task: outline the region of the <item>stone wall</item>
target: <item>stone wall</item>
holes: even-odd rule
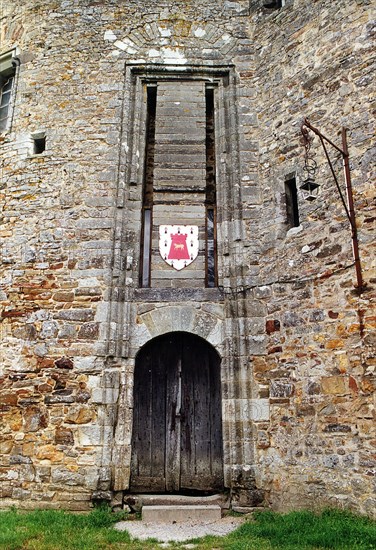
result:
[[[348,506],[372,514],[375,502],[373,479],[375,472],[374,437],[374,343],[374,315],[371,308],[374,282],[372,190],[375,164],[370,160],[374,154],[371,77],[371,37],[374,32],[368,2],[315,3],[308,14],[305,10],[306,2],[295,2],[292,10],[285,8],[266,17],[257,9],[251,9],[252,42],[255,46],[255,64],[250,76],[256,84],[254,110],[257,115],[258,166],[257,199],[252,205],[247,223],[248,239],[254,241],[256,231],[258,246],[252,245],[249,255],[250,262],[258,264],[260,271],[257,283],[263,284],[261,298],[267,309],[265,355],[253,358],[254,376],[258,384],[269,387],[271,422],[261,433],[259,448],[260,478],[269,483],[271,503],[280,510],[300,506],[304,486],[304,499],[314,507],[325,503]],[[351,248],[351,230],[318,138],[314,139],[312,149],[318,164],[317,181],[322,185],[318,200],[309,203],[299,199],[301,227],[287,230],[284,215],[284,181],[289,174],[297,172],[299,178],[303,161],[302,148],[299,142],[299,126],[305,116],[337,145],[341,146],[341,126],[347,127],[363,272],[368,288],[360,297],[353,291],[356,281]],[[329,152],[343,190],[345,186],[339,155],[329,146]],[[261,222],[255,223],[260,207],[265,214]],[[252,290],[260,294],[260,286]]]
[[[374,167],[372,64],[374,27],[371,2],[359,0],[344,2],[289,0],[281,10],[266,10],[259,1],[243,1],[145,2],[38,2],[17,0],[2,7],[1,54],[15,47],[20,63],[16,73],[11,130],[0,135],[2,224],[0,229],[2,265],[0,299],[1,333],[0,395],[2,411],[0,476],[3,506],[87,509],[95,498],[121,498],[129,478],[134,360],[141,346],[155,336],[178,329],[203,336],[222,356],[225,477],[235,507],[245,508],[262,503],[281,510],[300,507],[342,506],[373,515],[375,507],[375,404],[373,287],[375,282],[373,189]],[[154,69],[176,72],[200,67],[206,75],[220,67],[229,75],[219,94],[217,134],[218,289],[202,289],[196,280],[155,289],[138,289],[144,137],[144,102],[134,83],[135,73]],[[298,196],[300,227],[287,228],[284,181],[295,174],[299,186],[304,161],[299,128],[305,116],[339,146],[341,126],[347,127],[363,275],[368,287],[360,296],[355,290],[350,228],[317,136],[312,146],[318,164],[319,198],[310,204]],[[46,135],[46,151],[34,155],[33,136]],[[343,179],[338,153],[330,149],[342,185]]]

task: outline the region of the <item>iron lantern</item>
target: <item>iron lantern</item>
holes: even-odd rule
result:
[[[300,189],[302,190],[303,198],[308,201],[313,201],[317,198],[320,185],[319,184],[315,182],[315,180],[312,176],[308,176],[303,182],[301,186],[300,184]]]

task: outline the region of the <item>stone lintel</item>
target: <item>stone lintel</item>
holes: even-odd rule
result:
[[[144,288],[142,289],[136,289],[134,293],[134,302],[183,302],[187,301],[206,302],[224,301],[224,296],[223,289],[219,288],[207,288],[203,289],[197,288],[193,288],[169,289],[171,288],[161,289]]]

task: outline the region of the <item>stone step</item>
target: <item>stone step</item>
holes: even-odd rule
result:
[[[196,522],[204,524],[220,520],[221,518],[221,507],[218,505],[175,505],[171,506],[165,505],[144,505],[142,508],[142,521],[149,523],[169,523]]]
[[[179,505],[218,505],[223,509],[229,509],[230,505],[229,495],[221,493],[217,494],[204,496],[202,495],[189,496],[185,495],[159,494],[137,494],[127,495],[124,499],[124,503],[130,505],[134,508],[134,504],[139,511],[143,506],[162,505],[168,506]]]

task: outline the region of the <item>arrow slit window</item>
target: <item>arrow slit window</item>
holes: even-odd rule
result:
[[[146,86],[146,93],[147,106],[146,123],[145,159],[143,189],[142,224],[141,249],[141,256],[140,287],[149,287],[151,271],[150,269],[151,257],[152,233],[152,218],[153,196],[154,155],[155,147],[155,120],[156,110],[157,90],[157,86]]]
[[[214,88],[207,85],[206,88],[206,287],[213,287],[217,286],[217,261],[216,238],[216,177],[215,154],[215,133],[214,98]]]
[[[289,229],[293,227],[298,227],[300,223],[299,220],[299,212],[297,190],[296,181],[295,177],[291,177],[285,181],[285,190],[286,212],[286,222]]]

